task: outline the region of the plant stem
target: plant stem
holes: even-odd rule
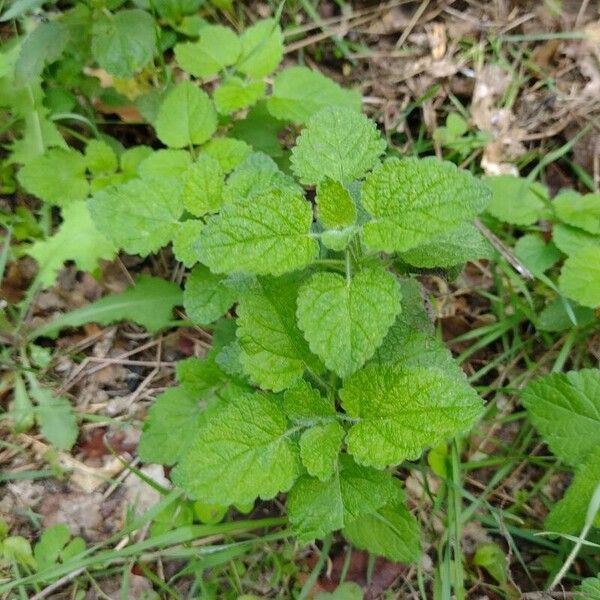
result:
[[[305,600],[309,595],[318,578],[328,556],[332,541],[332,536],[330,533],[324,540],[319,559],[313,570],[303,586],[297,600]]]

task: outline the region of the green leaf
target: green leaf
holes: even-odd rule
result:
[[[188,277],[183,297],[184,306],[188,316],[195,324],[208,325],[224,315],[231,307],[237,299],[237,294],[234,289],[226,285],[224,276],[212,274],[209,269],[203,265],[197,265],[192,271]]]
[[[589,246],[581,249],[567,258],[562,268],[559,280],[559,288],[566,296],[587,307],[594,308],[600,307],[600,246]]]
[[[303,66],[294,66],[281,71],[276,77],[273,83],[272,95],[268,98],[267,103],[268,110],[278,119],[302,123],[307,122],[312,115],[327,107],[340,107],[349,109],[359,113],[361,108],[361,96],[357,91],[343,89],[336,83],[319,72]]]
[[[297,481],[288,496],[287,508],[290,521],[300,543],[304,544],[316,539],[322,538],[330,532],[340,529],[360,516],[377,510],[395,497],[396,487],[390,474],[358,465],[348,455],[340,455],[340,469],[327,481],[323,482],[316,478],[304,476]]]
[[[199,259],[213,271],[228,273],[239,272],[278,275],[305,267],[313,261],[318,249],[317,241],[310,235],[313,216],[311,208],[302,195],[278,189],[273,190],[248,198],[238,198],[225,205],[219,215],[208,219],[198,243]]]
[[[76,418],[71,405],[66,398],[54,395],[50,390],[30,381],[30,392],[37,404],[35,411],[36,420],[45,439],[59,450],[70,450],[77,439],[79,431]]]
[[[59,271],[64,265],[65,261],[73,260],[81,271],[94,271],[97,267],[100,259],[111,260],[117,252],[117,248],[97,230],[85,202],[78,201],[62,209],[63,222],[58,230],[53,236],[43,240],[37,240],[26,252],[38,262],[38,281],[44,288],[53,284]]]
[[[182,304],[182,293],[177,285],[159,278],[141,275],[133,286],[122,293],[107,296],[88,305],[54,318],[51,322],[36,329],[31,333],[31,338],[40,337],[53,337],[63,328],[75,328],[87,323],[93,322],[106,325],[125,320],[130,320],[143,326],[150,332],[154,333],[168,326],[172,321],[172,313],[173,307]]]
[[[253,105],[265,95],[266,84],[262,81],[246,81],[237,77],[230,77],[219,86],[214,92],[213,97],[218,112],[225,115],[228,115]]]
[[[565,307],[565,300],[561,298],[556,298],[545,306],[538,316],[537,328],[540,330],[553,332],[564,331],[575,327]],[[572,310],[577,322],[577,327],[585,327],[594,322],[595,318],[594,311],[589,308],[571,304]]]
[[[189,268],[193,266],[198,262],[197,255],[195,248],[196,242],[204,226],[204,221],[197,219],[189,219],[180,223],[175,233],[172,241],[173,251],[177,259]]]
[[[0,545],[0,557],[9,562],[12,563],[13,561],[21,565],[35,569],[36,567],[35,559],[33,557],[30,542],[25,538],[21,536],[8,536]]]
[[[465,222],[471,219],[484,209],[489,199],[489,193],[484,184],[466,171],[460,170],[452,163],[431,158],[418,159],[413,157],[401,159],[392,158],[387,160],[367,177],[363,186],[361,200],[366,209],[374,218],[364,226],[364,241],[371,249],[389,252],[405,251],[433,240],[437,235],[455,230]]]
[[[465,375],[461,367],[453,358],[451,353],[444,343],[430,334],[419,331],[408,331],[395,325],[390,330],[383,343],[374,356],[373,362],[384,363],[394,363],[399,367],[428,367],[432,365],[441,370],[449,377],[453,377],[458,381],[465,382]]]
[[[156,48],[156,36],[154,20],[151,15],[142,10],[136,9],[118,11],[115,15],[99,11],[99,15],[93,24],[91,46],[92,55],[101,67],[109,73],[118,77],[127,78],[131,77],[153,59]]]
[[[528,234],[518,239],[514,249],[516,257],[534,274],[538,275],[542,274],[553,266],[561,259],[562,255],[559,249],[551,242],[545,243],[543,239],[537,235],[533,234]]]
[[[310,345],[311,350],[321,358],[329,369],[344,377],[359,369],[373,354],[384,338],[400,309],[401,294],[399,285],[394,275],[378,268],[371,268],[358,272],[350,281],[336,273],[316,273],[301,287],[298,298],[298,323]]]
[[[17,373],[15,379],[13,393],[13,403],[11,409],[11,417],[14,423],[14,428],[17,433],[25,432],[32,427],[34,423],[35,412],[33,405],[29,396],[23,380]]]
[[[344,537],[356,547],[375,555],[382,556],[394,562],[403,563],[417,563],[421,556],[420,530],[416,519],[406,508],[403,495],[398,487],[398,497],[391,502],[382,507],[376,512],[364,515],[348,523],[343,530]]]
[[[552,205],[558,218],[566,224],[582,229],[587,232],[593,234],[600,234],[600,193],[587,194],[583,196],[572,190],[562,192],[554,198]]]
[[[317,211],[317,216],[324,227],[333,229],[347,227],[355,224],[357,216],[357,211],[353,200],[349,193],[341,183],[332,180],[326,179],[318,186],[316,197]]]
[[[414,332],[433,334],[434,330],[433,322],[434,316],[428,312],[425,306],[425,292],[423,286],[414,278],[398,278],[402,296],[402,309],[387,334],[382,345],[377,349],[376,356],[381,355],[378,359],[389,362],[397,358],[394,347],[402,343],[402,339]]]
[[[579,534],[584,526],[591,501],[597,488],[600,484],[600,447],[594,447],[586,458],[576,465],[575,476],[562,499],[553,506],[544,523],[544,527],[547,531],[551,531],[569,534]],[[594,527],[600,527],[600,514],[596,514],[594,521]]]
[[[155,178],[143,180],[132,180],[123,185],[107,188],[96,193],[87,203],[94,222],[99,231],[120,248],[131,254],[146,255],[156,251],[171,241],[179,227],[179,221],[184,209],[180,182],[173,178]]]
[[[320,592],[315,596],[315,600],[363,600],[363,592],[361,587],[357,584],[353,582],[344,582],[338,586],[334,592]]]
[[[498,583],[502,585],[506,584],[508,579],[507,574],[509,563],[505,552],[497,543],[484,543],[479,545],[473,557],[473,564],[481,567],[487,571]]]
[[[329,423],[316,425],[304,431],[300,438],[300,454],[302,462],[310,476],[316,477],[322,481],[327,481],[333,474],[337,466],[338,458],[345,432],[343,428],[339,423],[334,421]]]
[[[563,252],[569,256],[584,248],[591,246],[600,247],[600,235],[594,235],[577,228],[558,223],[554,225],[552,232],[552,240],[557,247]]]
[[[575,593],[574,598],[578,600],[600,600],[600,574],[596,577],[592,578],[587,578],[583,580],[581,585]]]
[[[69,32],[67,27],[59,20],[40,22],[37,27],[30,32],[22,43],[18,59],[15,66],[15,79],[18,85],[29,85],[41,75],[45,65],[49,64],[60,58],[69,42]]]
[[[70,203],[84,199],[88,196],[89,186],[85,175],[86,167],[85,158],[78,152],[61,148],[51,148],[43,155],[33,157],[22,167],[17,176],[19,182],[25,190],[51,204],[62,206],[66,206]]]
[[[401,463],[404,459],[413,460],[418,459],[424,448],[436,445],[459,432],[468,430],[481,414],[482,404],[476,393],[465,381],[449,375],[437,368],[413,367],[402,368],[392,365],[370,365],[346,380],[340,393],[344,410],[358,421],[351,427],[346,440],[348,450],[359,463],[380,468]]]
[[[175,58],[180,67],[195,77],[204,78],[211,77],[228,66],[235,64],[241,52],[241,43],[235,32],[230,28],[219,25],[206,25],[201,29],[199,41],[195,42],[180,43],[175,46]]]
[[[414,247],[401,255],[402,260],[415,267],[423,268],[450,267],[464,264],[465,262],[492,258],[493,254],[493,249],[476,227],[469,223],[464,223],[458,228],[438,235],[428,243]]]
[[[265,500],[290,489],[299,474],[300,468],[297,448],[289,437],[287,420],[277,397],[258,393],[242,395],[226,404],[218,417],[206,422],[200,429],[193,444],[182,458],[173,472],[173,480],[194,498],[211,503],[225,505],[250,502],[259,497]]]
[[[203,152],[209,156],[217,160],[223,172],[228,173],[234,169],[247,158],[252,151],[251,147],[244,141],[235,139],[230,137],[224,138],[216,138],[209,141],[203,148]]]
[[[229,135],[244,141],[257,151],[263,152],[274,158],[283,159],[286,155],[279,138],[279,135],[285,124],[272,116],[267,110],[265,101],[260,100],[255,106],[250,109],[246,118],[236,121],[233,126],[229,131]]]
[[[578,372],[571,371],[565,374],[552,374],[539,378],[528,385],[522,392],[521,400],[528,412],[531,421],[556,456],[569,465],[578,465],[600,444],[600,371],[593,369],[585,369]]]
[[[261,278],[240,297],[237,310],[238,318],[238,329],[237,334],[242,350],[241,363],[248,376],[261,387],[278,391],[290,386],[299,379],[307,368],[320,370],[318,360],[310,352],[308,346],[296,324],[296,298],[300,282],[296,277],[286,276],[279,278]]]
[[[119,164],[119,160],[113,149],[106,142],[99,140],[90,140],[86,146],[85,155],[88,170],[94,175],[98,175],[114,173],[118,168]]]
[[[38,570],[44,570],[58,563],[59,558],[63,549],[68,542],[71,536],[69,528],[63,524],[58,524],[48,528],[43,532],[39,541],[34,548],[34,556]]]
[[[526,179],[510,175],[500,175],[483,178],[492,193],[491,200],[487,207],[487,212],[502,221],[516,225],[530,225],[535,223],[543,216],[545,205],[543,199],[548,197],[548,192],[542,184],[535,182],[531,183]]]
[[[191,82],[185,81],[175,85],[162,102],[156,120],[154,124],[158,138],[166,145],[173,148],[182,148],[204,143],[210,138],[217,128],[217,114],[212,102],[206,93]]]
[[[189,152],[185,150],[165,149],[161,149],[153,152],[141,161],[137,167],[137,173],[143,179],[147,179],[171,177],[183,177],[192,164],[192,159]]]
[[[169,389],[158,396],[150,409],[144,424],[144,430],[138,446],[138,455],[143,462],[171,465],[177,462],[183,453],[187,451],[197,435],[202,419],[198,396],[190,393],[185,387],[177,387]]]
[[[195,216],[202,216],[208,213],[215,213],[220,209],[223,198],[224,174],[217,160],[203,153],[187,170],[184,181],[183,198],[185,208]]]
[[[284,410],[289,418],[296,423],[303,425],[310,425],[319,420],[331,420],[331,417],[335,417],[336,413],[332,400],[324,398],[319,391],[314,388],[306,381],[300,380],[297,384],[285,391],[284,396]]]
[[[229,177],[224,192],[224,203],[240,198],[248,198],[275,189],[297,194],[303,193],[301,189],[292,178],[282,172],[271,158],[261,152],[256,152],[251,154],[235,168],[234,172]]]
[[[242,50],[240,58],[236,65],[236,70],[251,77],[260,78],[270,74],[279,64],[283,56],[283,36],[280,28],[274,19],[266,19],[258,22],[245,30],[241,37]]]
[[[308,185],[317,184],[328,178],[345,184],[361,178],[376,164],[386,147],[386,143],[377,130],[375,123],[363,115],[347,108],[331,107],[320,111],[311,117],[298,139],[292,151],[291,165],[293,171],[301,182]]]

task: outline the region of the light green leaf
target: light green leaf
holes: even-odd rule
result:
[[[42,286],[47,287],[53,284],[59,271],[63,268],[65,261],[73,260],[81,271],[94,271],[97,267],[100,259],[111,260],[117,252],[115,245],[104,237],[96,228],[85,202],[79,201],[69,205],[62,209],[63,222],[56,233],[51,237],[44,240],[37,240],[26,252],[38,262],[38,280]]]
[[[344,89],[332,80],[318,72],[303,66],[294,66],[281,71],[274,80],[272,94],[267,101],[267,106],[272,115],[279,119],[301,123],[305,123],[314,114],[327,107],[341,107],[360,112],[361,106],[361,96],[357,91]]]
[[[492,193],[491,200],[486,209],[493,216],[505,222],[517,225],[530,225],[536,222],[543,216],[545,206],[544,199],[548,197],[548,192],[542,184],[535,182],[531,183],[526,179],[510,175],[500,175],[483,178]]]
[[[162,102],[156,120],[154,124],[158,138],[166,145],[173,148],[182,148],[206,142],[217,129],[217,114],[212,102],[206,93],[191,82],[185,81],[175,85]]]
[[[542,274],[553,266],[561,259],[562,255],[559,249],[551,242],[545,243],[543,239],[537,235],[533,234],[528,234],[519,238],[516,244],[514,250],[517,257],[533,274],[538,275]]]
[[[353,582],[344,582],[338,586],[334,592],[320,592],[315,596],[315,600],[363,600],[363,592],[361,587],[357,584]]]
[[[92,32],[91,48],[92,54],[100,66],[109,73],[118,77],[129,78],[151,61],[156,49],[156,34],[154,20],[151,15],[140,9],[121,10],[114,14],[100,11],[93,25]]]
[[[466,171],[460,170],[452,163],[431,158],[418,159],[410,157],[402,159],[390,158],[366,178],[362,191],[361,199],[365,208],[374,218],[364,226],[364,241],[371,249],[389,252],[405,251],[433,240],[437,235],[455,230],[466,221],[471,219],[484,209],[489,199],[489,192],[483,183]]]
[[[297,140],[291,159],[292,170],[302,183],[310,185],[319,183],[327,178],[344,183],[349,183],[364,176],[366,172],[375,166],[386,147],[386,143],[377,130],[375,123],[363,115],[347,108],[331,107],[323,110],[312,116]]]
[[[196,249],[195,250],[196,243],[204,226],[204,221],[197,219],[189,219],[180,223],[175,233],[172,241],[173,251],[177,259],[189,268],[195,265],[198,261]]]
[[[201,412],[198,396],[191,394],[183,386],[169,389],[158,396],[149,411],[144,424],[144,428],[137,451],[140,458],[143,462],[171,465],[177,462],[182,454],[187,451],[197,435],[201,422]]]
[[[142,275],[138,279],[135,285],[124,292],[107,296],[88,305],[55,318],[51,322],[36,329],[31,333],[31,338],[40,337],[54,337],[62,328],[75,328],[87,323],[93,322],[105,325],[124,320],[130,320],[143,326],[149,331],[154,333],[171,324],[173,307],[182,303],[182,293],[177,285],[159,278]]]
[[[403,340],[409,335],[416,332],[430,335],[434,333],[433,314],[429,313],[425,306],[425,292],[423,287],[416,279],[408,278],[398,278],[402,294],[402,308],[394,323],[390,328],[383,342],[376,352],[375,357],[384,362],[395,361],[398,357],[395,346],[403,344]]]
[[[229,273],[238,272],[278,275],[305,267],[313,261],[318,249],[317,241],[309,234],[313,217],[311,208],[302,195],[278,189],[273,190],[248,198],[239,198],[226,204],[219,215],[209,218],[199,240],[198,248],[200,261],[208,266],[212,271]]]
[[[146,255],[156,251],[171,241],[179,227],[179,221],[184,209],[180,182],[173,178],[132,180],[123,185],[109,188],[97,192],[87,203],[94,222],[99,231],[120,248],[131,254]]]
[[[600,307],[600,246],[589,246],[581,249],[567,258],[562,268],[559,280],[559,288],[566,296],[587,307],[594,308]]]
[[[437,368],[412,367],[402,368],[392,365],[377,366],[373,364],[358,372],[345,381],[341,393],[342,405],[348,415],[358,420],[351,428],[346,439],[348,450],[360,464],[381,468],[401,463],[405,459],[416,460],[425,448],[436,445],[459,432],[468,430],[481,414],[482,404],[476,393],[465,381],[449,375]]]
[[[183,298],[184,306],[187,314],[194,323],[201,325],[210,324],[227,312],[237,299],[236,291],[227,285],[223,276],[213,274],[203,265],[196,265],[188,277]]]
[[[117,156],[111,147],[106,142],[99,140],[90,140],[86,146],[85,155],[88,170],[94,175],[98,175],[114,173],[118,169],[119,161]]]
[[[85,176],[86,166],[85,158],[78,152],[61,148],[51,148],[43,155],[33,157],[20,170],[17,176],[18,180],[25,190],[49,203],[63,207],[73,202],[86,199],[90,187]]]
[[[399,327],[395,324],[390,330],[383,343],[377,351],[372,362],[385,363],[393,363],[399,367],[428,367],[433,365],[438,369],[444,371],[445,375],[463,383],[466,381],[464,372],[460,366],[454,359],[450,351],[441,341],[430,334],[419,331],[408,331]]]
[[[300,454],[302,462],[310,476],[316,477],[322,481],[327,481],[333,474],[337,466],[338,458],[345,432],[342,426],[337,421],[324,424],[316,425],[304,431],[300,438]]]
[[[37,405],[35,411],[36,420],[45,439],[59,450],[70,450],[75,443],[79,433],[76,417],[72,407],[68,400],[61,396],[55,396],[50,390],[35,383],[30,386],[30,392]]]
[[[324,398],[319,391],[314,388],[306,381],[300,380],[296,385],[286,390],[284,394],[284,410],[289,418],[293,421],[302,425],[309,425],[319,420],[331,420],[331,417],[335,417],[336,413],[332,400]]]
[[[324,247],[335,251],[340,252],[348,248],[353,238],[358,234],[359,230],[358,226],[351,226],[343,229],[336,229],[326,230],[321,233],[321,241]]]
[[[271,73],[279,64],[283,56],[283,36],[279,25],[272,19],[263,19],[245,30],[241,37],[242,50],[240,58],[235,67],[237,71],[256,78],[261,78]]]
[[[121,170],[128,178],[136,176],[138,172],[138,166],[146,159],[155,154],[153,150],[148,146],[141,145],[131,147],[122,152],[119,158],[120,166]]]
[[[341,275],[333,273],[316,273],[301,287],[298,298],[298,323],[303,331],[312,351],[320,357],[328,368],[344,378],[360,368],[373,354],[382,341],[400,309],[401,294],[399,285],[394,275],[381,269],[371,268],[359,272],[349,281]]]
[[[574,598],[577,600],[600,600],[600,573],[597,577],[591,578],[587,578],[583,580],[581,585],[575,593]]]
[[[251,154],[238,165],[228,179],[224,192],[224,201],[228,202],[240,198],[248,198],[274,189],[278,189],[296,194],[302,193],[302,189],[298,186],[292,178],[282,172],[272,158],[259,151]]]
[[[544,523],[544,528],[549,531],[578,535],[584,526],[591,501],[597,488],[600,484],[600,447],[596,446],[584,460],[576,465],[575,475],[563,498],[553,506]],[[600,527],[600,513],[594,519],[594,527]]]
[[[211,139],[203,148],[203,152],[217,160],[221,168],[225,173],[229,173],[248,157],[252,150],[246,142],[229,137]]]
[[[287,504],[289,519],[300,542],[304,544],[316,539],[322,538],[330,532],[340,529],[360,516],[377,510],[395,497],[396,487],[390,474],[358,465],[348,455],[340,455],[340,470],[326,482],[309,476],[304,476],[297,481],[288,496]]]
[[[139,163],[137,168],[137,172],[141,178],[146,179],[173,177],[183,177],[193,162],[189,152],[185,150],[165,149],[161,149],[153,152]]]
[[[230,77],[219,86],[214,92],[213,97],[218,112],[225,115],[228,115],[253,105],[265,95],[266,84],[262,81],[246,81],[237,77]]]
[[[558,297],[553,300],[540,312],[537,324],[538,330],[556,332],[571,329],[575,326],[565,308],[565,299]],[[590,308],[584,307],[571,303],[571,307],[576,320],[578,327],[585,327],[591,324],[595,319],[594,311]]]
[[[310,353],[308,346],[296,324],[296,299],[300,281],[292,275],[279,278],[261,278],[240,297],[237,310],[238,318],[238,328],[237,335],[242,349],[241,362],[244,370],[252,380],[262,387],[279,391],[288,387],[301,377],[307,367],[320,370],[318,359]]]
[[[558,218],[565,223],[572,226],[577,227],[591,234],[600,234],[600,193],[590,193],[583,196],[572,190],[562,192],[554,198],[552,205]]]
[[[201,28],[199,41],[195,42],[180,43],[175,46],[175,58],[180,67],[195,77],[206,78],[215,75],[226,67],[235,64],[241,52],[241,43],[235,32],[230,28],[219,25],[207,25]]]
[[[68,526],[63,524],[58,524],[47,528],[42,534],[40,539],[34,548],[34,557],[36,561],[37,568],[41,571],[55,565],[58,561],[62,551],[68,542],[71,536]]]
[[[344,228],[355,224],[357,216],[357,211],[353,200],[349,193],[341,183],[332,180],[326,179],[318,186],[316,197],[317,211],[317,216],[325,228]]]
[[[173,472],[173,480],[191,496],[206,502],[224,505],[252,502],[258,497],[266,500],[290,489],[300,472],[300,467],[297,448],[289,438],[288,423],[277,397],[257,393],[242,395],[226,404],[218,417],[206,422],[200,429],[193,444]]]
[[[552,240],[557,247],[563,252],[569,256],[584,248],[591,246],[600,247],[600,235],[594,235],[577,228],[558,223],[554,225],[552,232]]]
[[[195,216],[202,216],[208,213],[218,212],[223,200],[224,174],[217,160],[203,153],[187,170],[184,181],[183,198],[185,208]]]
[[[15,66],[15,80],[18,85],[28,85],[35,81],[42,73],[44,66],[53,62],[60,58],[69,41],[69,30],[59,19],[52,21],[42,21],[27,35],[22,43],[18,59]]]
[[[536,379],[523,390],[521,400],[528,412],[531,421],[555,455],[569,465],[578,465],[596,448],[600,445],[600,371],[593,369],[585,369],[578,372],[571,371],[565,374],[552,374]]]
[[[403,563],[415,563],[421,558],[420,530],[416,519],[406,508],[403,495],[398,487],[398,497],[391,502],[382,507],[376,512],[364,515],[348,523],[343,530],[344,537],[356,547],[375,555],[382,556],[394,562]]]
[[[423,268],[450,267],[463,264],[468,261],[473,261],[481,259],[490,259],[493,255],[493,249],[476,227],[469,223],[464,223],[458,228],[438,235],[428,243],[417,246],[401,254],[402,260],[415,267]]]

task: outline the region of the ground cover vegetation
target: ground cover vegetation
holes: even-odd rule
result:
[[[600,597],[600,328],[599,15],[590,4],[547,1],[539,6],[445,2],[336,3],[303,1],[272,4],[193,0],[44,2],[17,0],[0,5],[1,358],[0,385],[0,597],[17,598],[590,598]]]

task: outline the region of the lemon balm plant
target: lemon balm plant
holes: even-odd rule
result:
[[[26,35],[13,38],[0,49],[0,107],[12,120],[9,163],[18,167],[17,179],[23,190],[41,199],[43,207],[59,209],[62,223],[53,236],[35,235],[26,251],[39,262],[38,286],[51,286],[65,261],[74,261],[81,270],[93,271],[100,260],[113,258],[118,249],[95,227],[84,201],[99,190],[132,182],[125,192],[130,199],[144,193],[145,180],[164,178],[155,193],[160,194],[169,178],[185,179],[189,199],[196,179],[202,183],[202,169],[226,174],[254,150],[260,150],[279,161],[286,161],[286,153],[277,135],[291,124],[301,124],[325,106],[338,106],[360,112],[361,100],[357,91],[344,89],[317,71],[299,65],[273,73],[284,58],[283,32],[275,19],[263,19],[239,32],[222,25],[209,23],[197,14],[200,2],[136,2],[137,8],[120,8],[120,3],[80,3],[39,23],[22,18]],[[95,106],[106,112],[128,110],[139,116],[135,126],[147,125],[148,142],[156,136],[165,147],[155,150],[147,144],[124,148],[120,141],[100,131]],[[205,208],[188,199],[185,209],[199,217]],[[212,204],[221,192],[216,188],[202,200]],[[73,124],[82,127],[86,137],[75,131]],[[185,248],[176,245],[185,263]],[[199,150],[203,158],[191,166]],[[174,232],[165,228],[165,240]],[[45,230],[52,232],[46,216]],[[166,51],[174,58],[167,64]],[[132,252],[145,252],[143,245]]]
[[[386,146],[372,121],[350,109],[328,108],[311,117],[291,153],[292,177],[279,170],[273,161],[261,153],[252,153],[227,176],[204,153],[199,155],[193,184],[160,179],[101,191],[88,202],[94,223],[115,245],[131,252],[149,252],[172,240],[186,249],[190,270],[183,300],[190,319],[213,330],[213,347],[205,359],[187,359],[178,366],[179,386],[161,394],[149,413],[139,450],[143,460],[174,465],[173,480],[195,500],[218,506],[241,506],[288,491],[288,515],[299,541],[306,542],[341,529],[354,544],[395,560],[414,561],[419,555],[419,525],[405,507],[402,489],[390,470],[406,460],[417,459],[425,449],[473,426],[483,405],[450,354],[433,335],[418,282],[410,276],[413,265],[452,266],[489,251],[470,221],[486,206],[489,194],[484,184],[455,165],[429,158],[381,158]],[[308,190],[315,189],[314,201],[309,200]]]

